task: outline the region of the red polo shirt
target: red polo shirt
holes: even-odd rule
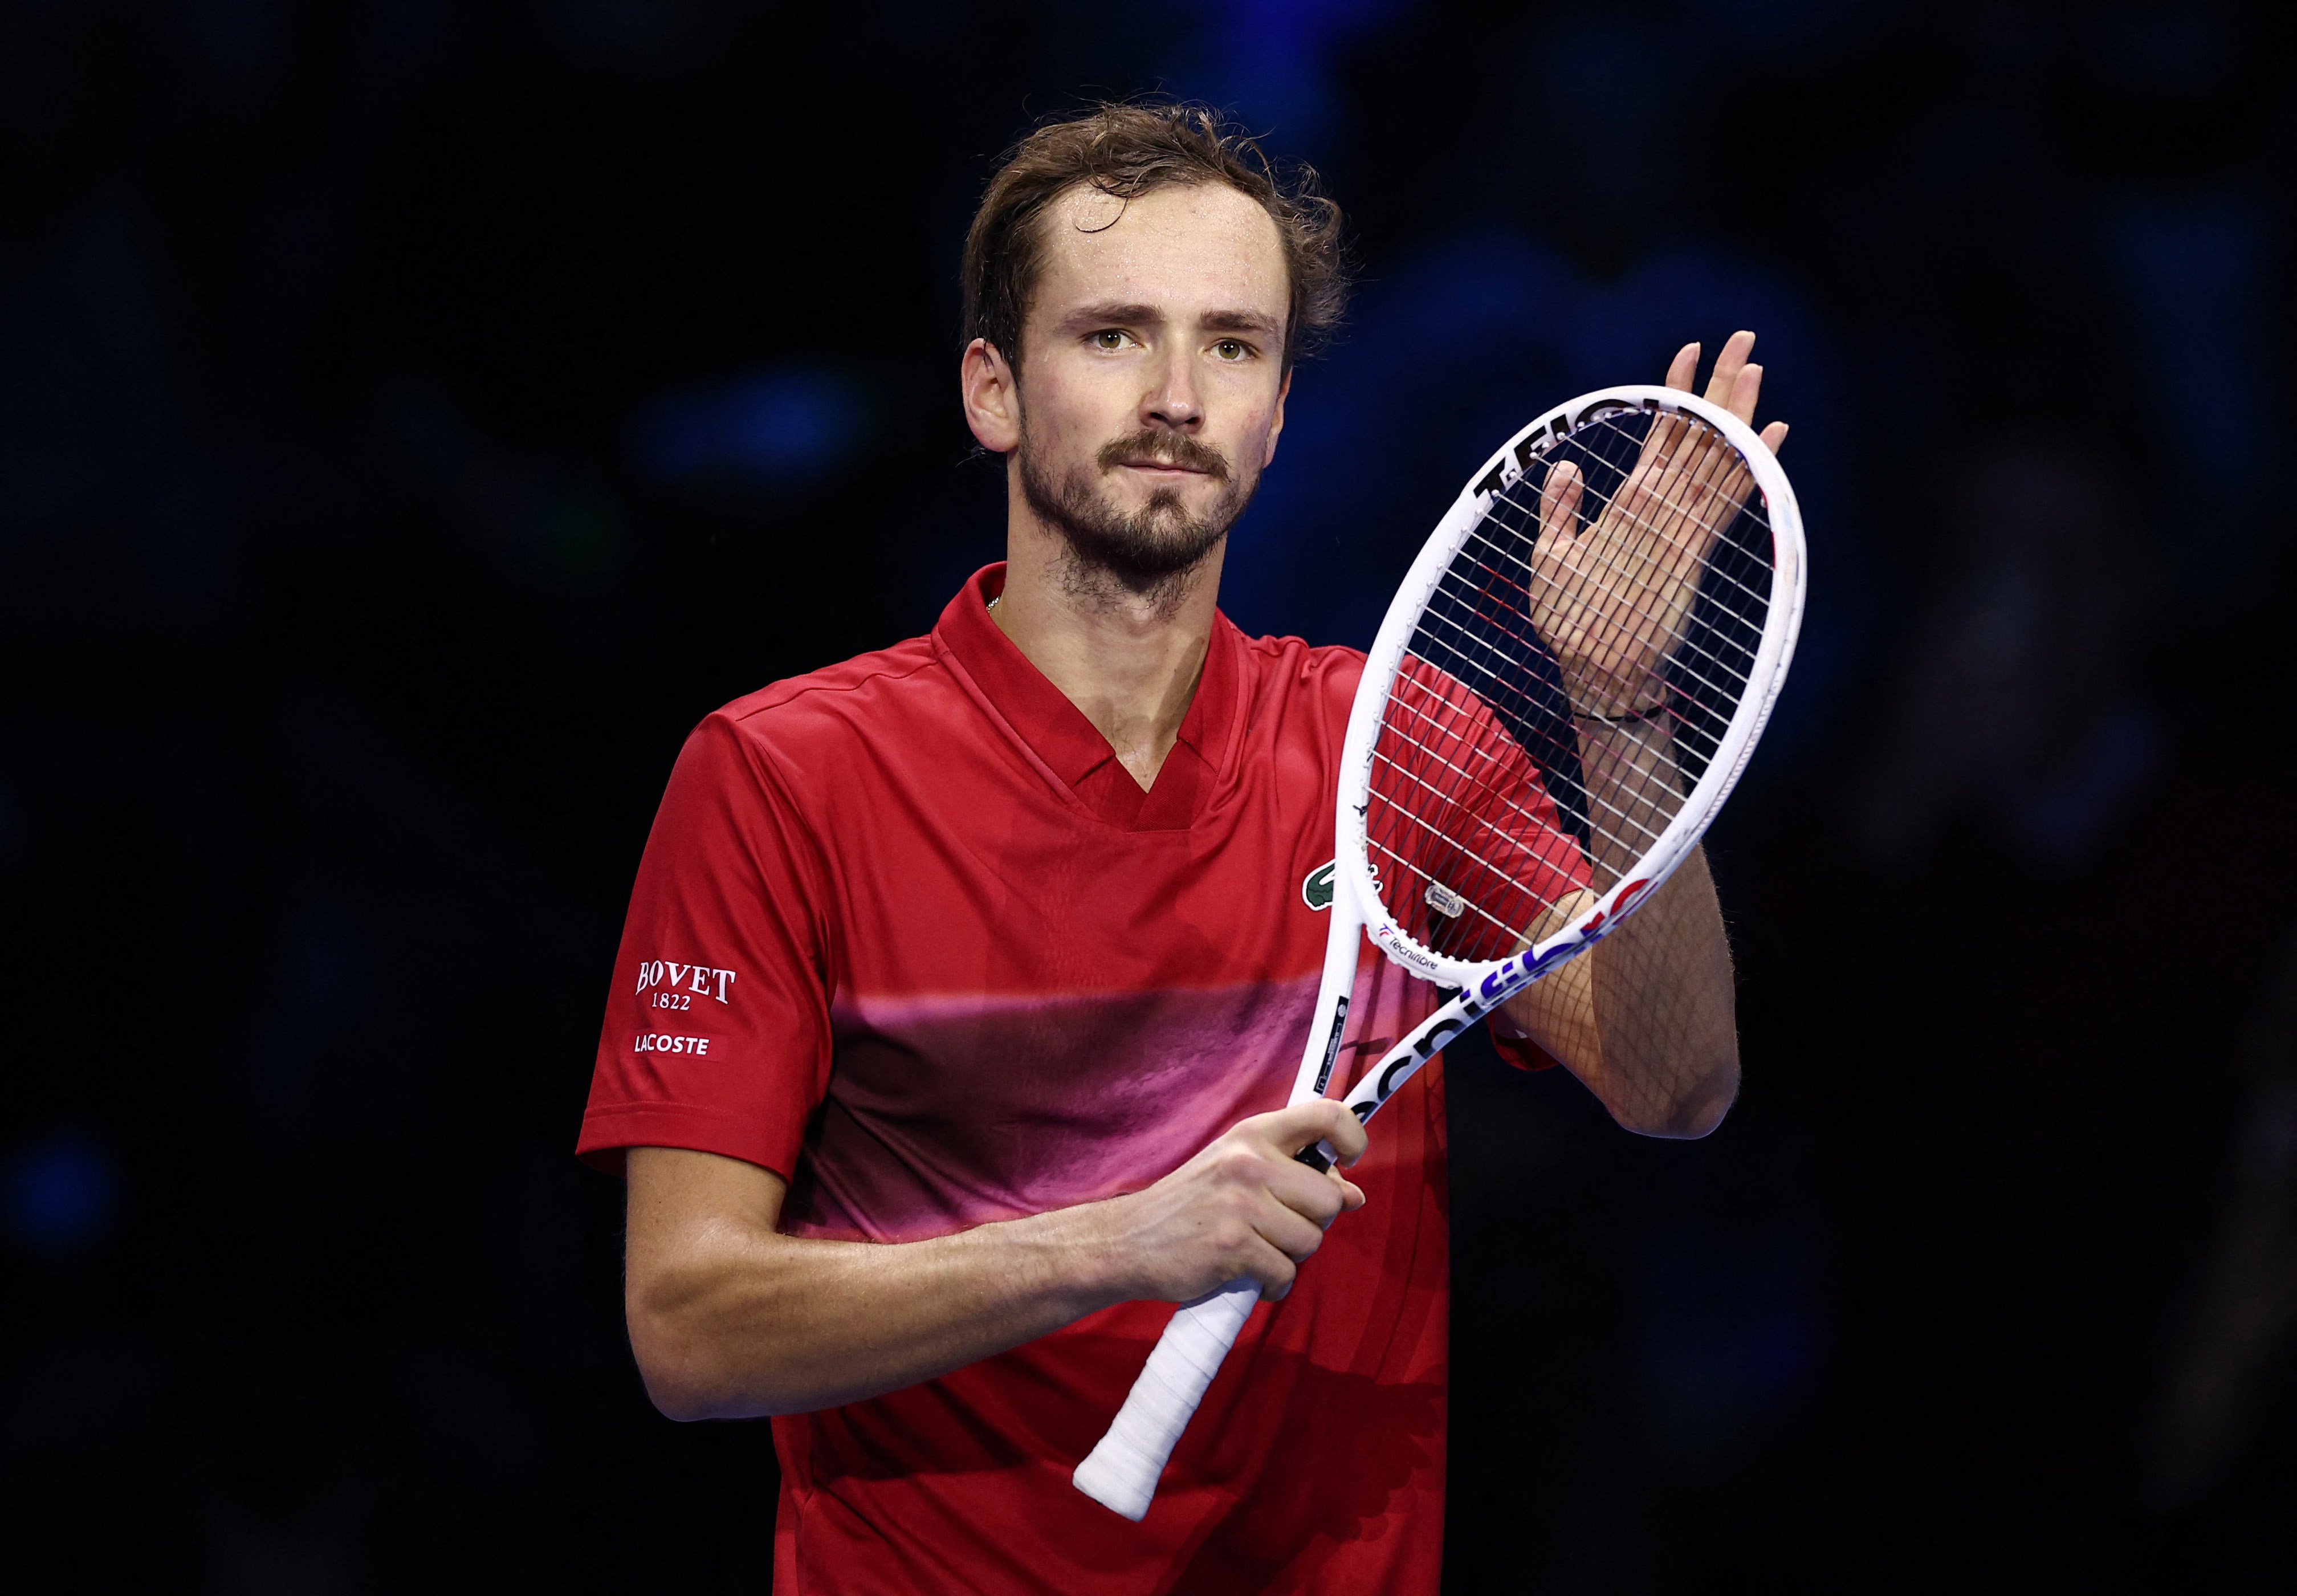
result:
[[[1317,983],[1327,922],[1304,883],[1332,857],[1331,794],[1360,654],[1243,635],[1216,620],[1198,691],[1153,788],[1144,794],[1086,718],[1003,636],[985,610],[1003,572],[990,566],[951,601],[932,634],[738,699],[697,728],[679,760],[644,855],[618,962],[580,1151],[610,1167],[634,1144],[702,1148],[772,1168],[791,1182],[783,1223],[789,1234],[898,1243],[1141,1189],[1243,1117],[1282,1106],[1298,1060]],[[1173,1309],[1164,1303],[1122,1304],[1004,1354],[879,1398],[772,1421],[782,1469],[775,1589],[794,1592],[1434,1592],[1439,1567],[1445,1447],[1447,1255],[1441,1067],[1433,1065],[1383,1112],[1354,1178],[1370,1201],[1338,1222],[1286,1301],[1257,1308],[1137,1526],[1075,1492],[1068,1477],[1113,1416]],[[1366,951],[1336,1091],[1433,1008],[1434,991]]]

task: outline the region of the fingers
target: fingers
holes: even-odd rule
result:
[[[1320,1248],[1326,1231],[1339,1213],[1361,1208],[1366,1197],[1361,1189],[1334,1171],[1321,1174],[1293,1163],[1289,1167],[1294,1173],[1271,1181],[1267,1194],[1276,1200],[1267,1205],[1254,1224],[1257,1246],[1248,1248],[1243,1268],[1262,1282],[1264,1294],[1279,1299],[1288,1290],[1297,1268]]]
[[[1759,395],[1764,368],[1758,364],[1750,363],[1741,367],[1733,383],[1731,396],[1726,407],[1741,421],[1751,424]]]
[[[1187,1301],[1226,1279],[1250,1277],[1272,1297],[1290,1288],[1297,1265],[1318,1250],[1327,1227],[1340,1214],[1363,1205],[1365,1193],[1334,1169],[1323,1172],[1296,1161],[1295,1154],[1321,1141],[1346,1164],[1364,1154],[1369,1138],[1353,1113],[1338,1101],[1318,1099],[1243,1121],[1148,1191],[1120,1201],[1132,1205],[1139,1239],[1125,1250],[1157,1261],[1149,1291],[1168,1300]]]
[[[1737,379],[1746,366],[1755,341],[1755,334],[1750,331],[1742,330],[1733,333],[1726,341],[1717,357],[1704,397],[1712,403],[1730,408]]]
[[[1760,435],[1762,442],[1775,456],[1779,451],[1789,431],[1789,424],[1783,422],[1774,422],[1765,428]]]
[[[1577,513],[1584,493],[1585,479],[1577,465],[1564,461],[1550,467],[1542,489],[1539,504],[1540,539],[1577,531]]]
[[[1757,338],[1753,332],[1742,329],[1729,337],[1717,357],[1703,397],[1727,410],[1751,426],[1759,400],[1764,366],[1749,359]],[[1689,390],[1695,372],[1697,347],[1694,343],[1678,354],[1668,373],[1668,385]],[[1767,446],[1777,451],[1772,436],[1774,430],[1782,442],[1785,434],[1785,424],[1774,423],[1761,434]],[[1685,354],[1691,356],[1691,366],[1685,366]]]
[[[1330,1123],[1322,1137],[1340,1156],[1340,1163],[1345,1165],[1354,1164],[1363,1156],[1369,1146],[1368,1134],[1363,1123],[1345,1104],[1332,1100],[1328,1105]]]
[[[1239,1277],[1252,1279],[1259,1283],[1263,1297],[1272,1301],[1280,1300],[1287,1296],[1297,1277],[1299,1263],[1262,1239],[1250,1256],[1245,1259],[1239,1271]]]
[[[1320,1141],[1329,1141],[1344,1164],[1353,1164],[1368,1148],[1368,1136],[1362,1124],[1344,1104],[1333,1099],[1319,1098],[1243,1122],[1239,1130],[1247,1129],[1270,1141],[1287,1158]]]
[[[1326,1175],[1295,1165],[1296,1174],[1278,1174],[1265,1187],[1266,1200],[1252,1218],[1253,1228],[1272,1246],[1297,1262],[1315,1252],[1327,1229],[1343,1209],[1338,1183]]]
[[[1277,1155],[1281,1165],[1265,1175],[1265,1189],[1280,1206],[1313,1224],[1319,1234],[1340,1214],[1362,1206],[1366,1198],[1363,1190],[1340,1174],[1338,1166],[1323,1172],[1296,1162],[1295,1153],[1322,1142],[1337,1155],[1340,1164],[1352,1164],[1363,1155],[1369,1145],[1365,1128],[1341,1102],[1320,1098],[1247,1122],[1238,1129],[1251,1128],[1266,1148]],[[1275,1234],[1267,1238],[1292,1256],[1304,1257],[1306,1251],[1288,1245]]]
[[[1701,349],[1700,342],[1692,341],[1677,352],[1668,367],[1665,380],[1665,386],[1688,391],[1692,388]]]

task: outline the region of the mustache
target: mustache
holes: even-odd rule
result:
[[[1156,430],[1145,430],[1105,444],[1097,456],[1097,463],[1104,474],[1123,465],[1148,460],[1202,473],[1216,481],[1225,481],[1231,473],[1227,459],[1219,450],[1181,433]]]

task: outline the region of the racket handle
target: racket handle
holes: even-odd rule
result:
[[[1107,1433],[1073,1474],[1077,1489],[1129,1519],[1139,1522],[1147,1513],[1166,1461],[1259,1298],[1257,1283],[1241,1279],[1180,1309],[1168,1325]]]

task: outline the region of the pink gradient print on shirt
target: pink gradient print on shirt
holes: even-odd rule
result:
[[[1313,975],[1282,983],[1056,998],[839,995],[831,1010],[837,1057],[827,1098],[812,1121],[784,1218],[790,1234],[884,1241],[910,1240],[1140,1189],[1168,1172],[1241,1119],[1282,1107],[1297,1073],[1317,985]],[[1381,962],[1361,968],[1336,1091],[1434,1008],[1435,990]]]

